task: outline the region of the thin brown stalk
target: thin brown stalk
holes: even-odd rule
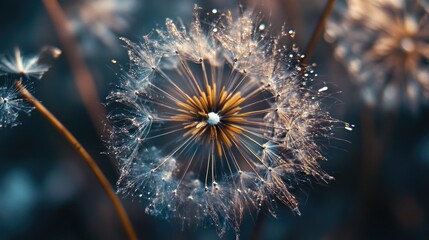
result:
[[[363,140],[362,138],[363,148],[362,165],[359,194],[360,200],[361,200],[358,211],[361,217],[357,218],[358,223],[354,223],[358,227],[357,231],[365,232],[366,224],[370,216],[370,212],[377,197],[377,191],[380,187],[380,175],[385,159],[385,153],[388,152],[395,124],[396,115],[394,111],[382,117],[381,124],[376,124],[375,108],[367,107],[362,112],[362,120]]]
[[[358,190],[359,194],[359,200],[356,211],[356,215],[352,217],[350,224],[356,226],[356,234],[364,232],[366,227],[366,223],[372,206],[372,202],[377,192],[378,186],[378,182],[377,180],[382,162],[382,151],[380,141],[380,137],[377,130],[376,115],[374,107],[368,106],[363,106],[361,113],[362,145],[361,168]]]
[[[47,109],[24,87],[20,81],[17,81],[16,84],[17,88],[22,96],[31,104],[35,107],[37,111],[45,117],[47,121],[51,123],[56,129],[72,146],[83,158],[91,170],[95,175],[102,186],[113,205],[118,214],[129,239],[136,240],[137,236],[134,230],[130,220],[121,202],[113,189],[111,185],[93,158],[89,154],[85,149],[79,142],[59,120]]]
[[[79,46],[74,32],[65,14],[56,0],[43,0],[46,9],[52,20],[63,48],[66,56],[71,67],[77,89],[88,112],[94,125],[97,129],[99,133],[103,133],[103,127],[102,123],[106,115],[105,111],[99,103],[99,97],[97,92],[96,85],[91,73],[86,66],[84,58],[79,50]]]
[[[329,16],[333,9],[335,2],[335,0],[329,0],[324,9],[323,13],[320,17],[318,21],[318,25],[317,25],[312,34],[312,36],[308,44],[307,45],[305,53],[305,57],[302,62],[303,64],[307,64],[313,53],[322,34]]]
[[[379,150],[380,146],[379,137],[377,133],[377,128],[375,120],[375,111],[373,107],[364,106],[361,114],[362,142],[362,147],[363,151],[362,160],[362,175],[360,181],[360,191],[362,191],[361,197],[364,197],[369,194],[374,190],[373,188],[374,180],[377,175],[377,169],[379,168],[380,158],[380,154]]]

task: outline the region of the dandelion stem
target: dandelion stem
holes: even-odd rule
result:
[[[21,81],[17,81],[16,84],[17,88],[22,96],[31,104],[37,109],[39,113],[43,115],[56,129],[73,147],[83,158],[91,170],[95,175],[105,191],[117,212],[129,238],[133,240],[137,239],[137,236],[134,230],[130,220],[121,202],[115,193],[111,185],[95,161],[73,135],[69,131],[49,110],[45,108],[43,104],[39,101],[22,85]]]
[[[86,66],[84,58],[79,50],[78,42],[66,16],[56,0],[42,0],[53,22],[60,40],[64,49],[65,55],[69,61],[77,89],[88,112],[94,125],[97,129],[99,133],[103,133],[103,126],[100,124],[106,115],[105,110],[98,104],[99,100],[95,82],[90,72]]]
[[[317,25],[313,32],[310,40],[308,44],[307,45],[305,53],[305,57],[302,62],[303,64],[307,64],[309,59],[310,59],[314,51],[322,33],[324,29],[327,20],[330,14],[331,13],[335,3],[335,0],[329,0],[329,1],[326,5],[322,15],[320,17]]]

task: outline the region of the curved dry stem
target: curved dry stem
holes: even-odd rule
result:
[[[105,110],[98,104],[99,100],[95,82],[90,72],[86,66],[85,61],[81,53],[74,33],[65,14],[56,0],[42,0],[50,16],[57,31],[58,37],[62,44],[66,56],[70,65],[78,91],[89,114],[94,125],[97,129],[99,133],[103,134],[103,127],[102,123],[106,115]]]
[[[319,19],[318,24],[314,30],[312,34],[312,36],[308,44],[307,45],[305,53],[305,57],[302,62],[303,64],[307,64],[309,59],[310,59],[315,49],[318,42],[323,31],[329,16],[333,9],[335,2],[335,0],[329,0],[329,1],[326,5],[324,10],[323,13]]]
[[[21,81],[17,81],[16,84],[17,88],[26,101],[27,101],[35,107],[39,113],[41,113],[56,129],[72,146],[83,158],[89,167],[92,172],[93,172],[104,189],[118,214],[129,239],[134,240],[138,238],[134,230],[130,220],[121,202],[107,179],[100,169],[95,161],[72,134],[68,130],[51,112],[47,109],[22,85]]]

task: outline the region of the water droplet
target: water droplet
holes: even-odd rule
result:
[[[212,8],[212,13],[214,14],[218,13],[218,9],[214,8],[213,10]]]
[[[259,30],[263,31],[263,29],[264,31],[266,27],[265,24],[260,24],[259,26]]]
[[[323,92],[329,89],[327,88],[329,87],[325,86],[321,88],[317,91],[319,92]]]
[[[355,125],[350,125],[349,123],[345,123],[345,124],[344,128],[349,131],[352,131],[354,126]]]

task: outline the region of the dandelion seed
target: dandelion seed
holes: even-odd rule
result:
[[[196,6],[193,21],[190,28],[167,19],[165,29],[156,29],[157,36],[146,36],[140,45],[123,38],[128,46],[131,65],[129,72],[124,75],[119,86],[108,96],[109,118],[113,126],[109,144],[110,152],[118,159],[121,175],[118,181],[118,192],[144,198],[147,213],[168,218],[180,219],[185,224],[202,222],[208,218],[213,221],[220,236],[230,227],[238,233],[244,211],[253,210],[257,211],[264,205],[274,214],[275,198],[299,214],[295,190],[300,183],[312,179],[325,182],[332,179],[320,169],[318,161],[324,159],[317,144],[319,138],[330,135],[334,121],[320,106],[321,91],[303,87],[303,83],[312,79],[314,72],[308,67],[300,67],[301,56],[295,47],[278,45],[280,37],[271,37],[264,32],[261,36],[258,14],[246,10],[236,19],[230,14],[220,15],[215,24],[204,25],[199,16],[199,8]],[[283,31],[281,36],[288,36]]]
[[[336,43],[336,57],[344,64],[355,81],[362,88],[362,95],[367,104],[374,106],[381,106],[387,109],[395,108],[403,102],[407,107],[414,109],[419,105],[429,100],[429,73],[428,68],[429,52],[428,37],[429,31],[428,10],[424,5],[425,1],[415,0],[348,0],[344,6],[338,8],[338,16],[332,18],[328,25],[326,33],[326,39]]]
[[[43,74],[49,70],[47,66],[40,64],[39,59],[39,55],[35,56],[23,56],[18,48],[16,48],[13,56],[4,56],[0,58],[0,71],[0,75],[13,74],[23,75],[29,77],[33,77],[39,79],[43,76]]]

